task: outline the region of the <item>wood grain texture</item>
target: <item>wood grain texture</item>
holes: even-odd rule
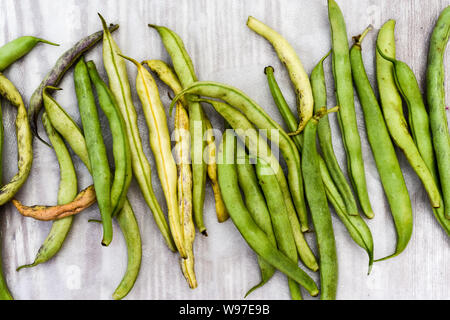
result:
[[[246,19],[250,14],[262,20],[283,34],[296,50],[308,72],[330,48],[330,34],[325,0],[313,1],[166,0],[100,1],[1,0],[0,5],[0,45],[22,35],[35,35],[62,44],[58,47],[39,45],[26,57],[4,72],[17,86],[26,102],[59,55],[79,39],[102,28],[96,12],[101,12],[108,22],[119,23],[120,27],[114,37],[124,53],[139,60],[156,59],[170,60],[156,32],[147,27],[148,23],[165,25],[176,31],[184,41],[193,61],[199,79],[225,82],[241,88],[264,107],[275,120],[282,122],[270,95],[263,72],[265,66],[272,65],[288,101],[294,110],[295,100],[288,76],[269,44],[246,27]],[[100,246],[101,226],[86,220],[100,217],[96,204],[76,217],[71,231],[60,253],[49,262],[31,269],[15,272],[17,266],[31,262],[50,228],[51,224],[21,217],[10,203],[1,208],[1,233],[4,268],[9,286],[16,299],[110,299],[125,270],[126,259],[125,244],[116,223],[113,243],[107,248]],[[168,251],[134,180],[129,195],[140,226],[143,246],[143,257],[140,275],[127,299],[241,299],[249,288],[260,280],[256,258],[231,222],[218,224],[215,216],[212,190],[208,185],[205,204],[205,223],[208,229],[208,238],[198,234],[195,243],[196,269],[199,286],[194,290],[189,289],[179,268],[177,256]],[[363,250],[353,243],[340,221],[333,215],[339,262],[339,278],[338,299],[450,299],[450,242],[433,217],[424,189],[400,151],[399,157],[413,204],[414,216],[414,233],[408,248],[397,258],[375,264],[371,275],[367,276],[367,258]],[[375,27],[363,44],[363,57],[371,82],[375,87],[374,62],[374,45],[378,29],[388,18],[396,19],[397,56],[413,67],[423,91],[429,36],[440,11],[450,4],[449,0],[424,1],[418,0],[338,0],[346,20],[349,39],[371,24]],[[360,105],[356,104],[369,192],[376,218],[368,222],[374,237],[376,257],[386,256],[395,249],[395,230],[367,140]],[[26,204],[56,204],[59,173],[55,156],[51,150],[34,139],[34,162],[31,176],[16,197]],[[16,148],[14,128],[15,111],[6,102],[2,102],[5,129],[4,180],[10,179],[16,171]],[[265,287],[254,292],[248,299],[289,299],[286,277],[278,273]],[[70,70],[61,83],[63,91],[55,94],[56,99],[79,123],[72,74]],[[155,168],[148,141],[148,133],[140,104],[134,89],[136,70],[129,64],[129,71],[145,152]],[[341,164],[345,162],[343,147],[335,115],[330,115],[336,153]],[[91,178],[79,160],[74,156],[80,189],[91,183]],[[335,103],[329,60],[325,66],[330,107]],[[101,50],[99,45],[87,56],[96,62],[104,78],[105,74],[101,61]],[[165,203],[157,175],[153,168],[153,186],[165,211]],[[222,119],[210,108],[205,108],[216,128],[223,129]],[[101,119],[107,145],[111,148],[111,138],[106,119],[103,115]],[[167,89],[159,82],[163,103],[168,106]],[[450,75],[446,73],[446,92],[450,87]],[[312,244],[312,234],[306,236]],[[173,129],[173,119],[168,126]]]

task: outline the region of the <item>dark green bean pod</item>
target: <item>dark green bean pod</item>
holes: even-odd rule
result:
[[[271,217],[261,190],[259,186],[255,172],[254,166],[250,163],[250,159],[241,145],[237,144],[236,166],[238,175],[239,185],[244,195],[245,203],[254,221],[265,233],[274,246],[276,246],[276,240],[272,226]],[[245,297],[255,290],[261,287],[271,279],[275,271],[275,268],[258,255],[258,262],[261,274],[261,281],[246,293]]]
[[[338,277],[338,265],[335,240],[331,217],[324,186],[321,178],[317,148],[316,147],[316,141],[318,121],[317,114],[306,124],[304,135],[304,144],[302,156],[302,166],[303,178],[305,182],[305,192],[309,207],[316,235],[319,254],[319,265],[321,288],[321,300],[335,300],[336,296]],[[326,114],[325,108],[321,111]]]
[[[21,58],[31,51],[38,43],[44,43],[56,46],[60,45],[43,39],[32,36],[22,36],[18,38],[9,42],[1,47],[0,48],[0,72],[2,72],[13,63]]]
[[[39,113],[43,106],[43,101],[42,94],[45,87],[50,86],[56,87],[66,72],[78,59],[81,55],[89,50],[103,38],[103,31],[98,31],[78,41],[75,45],[60,56],[53,67],[44,78],[38,87],[33,93],[31,97],[28,109],[28,119],[33,134],[39,138],[37,128],[37,121]],[[109,30],[112,32],[118,29],[119,25],[110,25]],[[44,140],[40,139],[42,141],[47,144]]]
[[[323,158],[319,155],[319,161],[320,171],[328,199],[335,209],[336,213],[348,231],[353,240],[366,251],[369,257],[369,271],[373,263],[373,239],[370,230],[364,220],[360,215],[352,216],[348,214],[343,200],[337,188],[334,183]],[[296,118],[290,109],[277,83],[274,75],[269,66],[266,70],[267,77],[272,96],[287,126],[289,130],[293,131],[298,127]],[[297,135],[292,137],[292,138],[299,152],[302,152],[303,146],[303,134]]]
[[[399,255],[406,247],[411,237],[413,226],[413,219],[411,202],[409,195],[397,157],[394,147],[392,142],[379,104],[367,76],[362,58],[361,49],[361,42],[370,29],[368,27],[363,34],[354,38],[354,44],[350,51],[350,55],[353,78],[364,116],[367,136],[387,199],[389,203],[397,234],[397,243],[395,252],[384,259]]]
[[[374,214],[370,202],[367,189],[364,164],[362,156],[361,142],[358,130],[354,102],[354,96],[348,42],[345,22],[341,11],[335,0],[328,0],[328,12],[331,29],[332,47],[332,67],[336,91],[336,99],[340,109],[338,113],[338,120],[342,135],[342,139],[347,157],[347,161],[348,173],[354,189],[358,197],[362,210],[368,218],[373,218]]]
[[[226,130],[223,136],[219,149],[217,167],[218,165],[218,179],[221,190],[227,190],[223,194],[223,200],[233,222],[250,247],[260,256],[269,263],[304,287],[312,296],[318,295],[318,290],[317,286],[311,278],[290,259],[275,247],[264,232],[258,226],[252,218],[248,210],[245,205],[240,192],[238,182],[238,177],[235,160],[236,139],[232,130]]]
[[[83,58],[81,58],[74,68],[74,80],[79,109],[89,157],[92,169],[92,176],[96,193],[97,200],[102,219],[103,229],[103,234],[102,245],[108,246],[112,240],[111,197],[111,175],[105,146],[103,140],[95,99],[93,94],[88,70]]]
[[[437,165],[439,172],[446,218],[450,220],[450,135],[449,131],[445,100],[444,77],[444,69],[443,58],[450,34],[450,5],[441,12],[434,28],[431,36],[428,57],[428,64],[426,77],[428,110],[429,114],[432,133],[433,145],[436,155]]]
[[[261,159],[257,159],[256,168],[256,173],[268,207],[270,214],[278,248],[282,252],[296,264],[298,264],[298,259],[295,241],[289,219],[287,208],[283,200],[283,193],[278,182],[275,174],[270,165]],[[300,288],[294,280],[288,278],[288,284],[290,291],[292,300],[302,300],[302,296]]]
[[[113,151],[115,167],[113,180],[111,188],[111,210],[113,217],[120,211],[124,204],[128,190],[132,177],[131,158],[131,154],[126,133],[126,129],[124,120],[116,103],[115,99],[107,85],[101,78],[93,61],[88,61],[86,64],[89,71],[90,78],[95,87],[97,93],[99,105],[107,117],[113,138]]]

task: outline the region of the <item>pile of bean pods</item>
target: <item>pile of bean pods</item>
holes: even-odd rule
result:
[[[211,182],[218,222],[225,222],[230,217],[244,239],[256,254],[262,280],[249,289],[246,296],[269,281],[277,269],[285,274],[292,299],[302,300],[302,287],[312,296],[320,295],[320,299],[335,299],[338,286],[338,262],[330,208],[335,212],[356,244],[368,253],[368,274],[374,262],[397,256],[406,248],[412,234],[413,218],[411,202],[394,146],[403,152],[425,188],[435,217],[450,237],[450,141],[445,104],[443,55],[450,33],[450,6],[443,10],[431,35],[426,78],[426,100],[422,96],[415,75],[409,66],[395,57],[394,19],[388,21],[380,28],[376,44],[376,73],[380,102],[371,87],[362,58],[362,43],[371,26],[354,38],[350,48],[343,15],[335,0],[328,0],[328,12],[331,35],[331,51],[321,57],[309,77],[292,46],[275,30],[253,17],[248,17],[247,26],[270,43],[285,66],[295,89],[298,118],[293,113],[276,81],[274,68],[269,66],[264,69],[272,97],[284,121],[282,125],[273,120],[261,106],[238,88],[222,83],[198,80],[191,60],[180,37],[167,27],[149,24],[159,35],[170,57],[172,66],[161,60],[146,60],[141,63],[122,53],[113,36],[119,25],[108,25],[99,13],[102,30],[82,39],[60,57],[32,95],[27,110],[18,90],[1,72],[28,53],[38,43],[56,44],[31,36],[21,37],[0,47],[0,94],[17,108],[16,129],[18,156],[18,173],[0,188],[0,205],[11,202],[23,216],[54,222],[51,229],[32,262],[17,269],[37,266],[53,258],[61,248],[70,229],[75,215],[97,202],[103,231],[101,245],[108,246],[113,238],[113,219],[117,220],[126,242],[128,261],[126,272],[113,294],[113,299],[122,299],[131,291],[140,270],[142,246],[139,228],[132,206],[127,197],[130,183],[134,177],[168,248],[179,255],[180,268],[190,288],[197,288],[193,245],[197,231],[207,236],[203,213],[207,176]],[[357,93],[363,113],[368,140],[391,211],[397,234],[396,249],[391,255],[374,260],[374,244],[370,230],[360,212],[371,220],[375,215],[369,201],[354,102],[354,88]],[[14,197],[27,180],[33,160],[32,141],[33,135],[54,149],[61,170],[57,204],[27,206]],[[167,213],[163,212],[153,189],[150,163],[145,155],[137,122],[137,115],[127,71],[128,67],[137,68],[135,87],[143,109],[160,184],[166,201]],[[72,65],[81,128],[68,114],[53,96],[61,79]],[[334,111],[337,116],[347,160],[348,180],[336,158],[328,115]],[[337,106],[327,109],[327,92],[323,62],[331,55]],[[226,122],[218,151],[212,126],[203,108],[209,104]],[[80,191],[71,153],[79,157],[91,174],[94,184]],[[101,41],[103,53],[102,62],[109,81],[100,78],[95,61],[85,61],[84,54]],[[112,137],[113,164],[109,162],[99,118],[99,109],[106,115]],[[175,95],[168,109],[162,104],[155,74]],[[0,265],[0,300],[12,299]],[[314,232],[318,256],[314,254],[303,234],[310,231]],[[287,167],[285,174],[268,141],[277,145]],[[299,260],[311,271],[320,273],[320,284],[316,283],[299,265]],[[48,138],[38,136],[38,119],[42,110],[42,123]],[[175,144],[172,149],[168,120],[173,116]],[[3,144],[3,126],[0,126],[0,157]],[[403,115],[403,101],[407,107],[408,116]]]

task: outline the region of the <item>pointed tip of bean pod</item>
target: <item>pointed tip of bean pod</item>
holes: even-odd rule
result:
[[[57,91],[64,90],[60,87],[50,86],[45,86],[43,90],[43,93],[47,94],[48,92],[48,90],[53,90]]]
[[[132,58],[122,54],[122,53],[117,52],[118,55],[123,58],[131,62],[137,67],[142,67],[142,65],[136,60]]]
[[[148,24],[148,27],[152,28],[159,32],[159,29],[163,27],[160,26],[155,24]]]
[[[46,39],[38,38],[38,41],[42,43],[48,44],[54,46],[59,46],[61,45],[47,40]]]
[[[25,268],[30,268],[35,266],[39,264],[38,262],[34,261],[33,263],[29,264],[27,264],[20,266],[17,268],[16,269],[17,272]]]
[[[352,45],[361,48],[361,45],[363,40],[368,33],[373,29],[373,25],[371,23],[361,34],[352,37],[354,44]]]
[[[109,33],[109,29],[107,25],[106,21],[102,15],[98,12],[97,13],[101,21],[104,32]],[[118,25],[117,26],[118,28]]]

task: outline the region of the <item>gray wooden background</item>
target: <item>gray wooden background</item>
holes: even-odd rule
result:
[[[264,66],[272,65],[289,102],[294,109],[295,98],[286,72],[268,43],[245,26],[248,15],[257,17],[283,34],[296,50],[308,72],[330,48],[330,34],[325,0],[311,1],[274,1],[164,0],[100,1],[0,0],[0,45],[21,35],[35,35],[60,43],[60,47],[39,45],[24,59],[13,65],[5,73],[17,86],[26,101],[58,57],[79,39],[102,28],[96,12],[101,12],[108,22],[119,23],[121,28],[113,35],[124,53],[139,60],[159,58],[170,61],[156,32],[146,26],[149,22],[170,27],[182,37],[191,56],[199,79],[220,81],[238,86],[262,105],[276,120],[282,121],[270,96],[263,72]],[[16,272],[15,267],[31,262],[52,224],[21,217],[10,203],[1,208],[0,220],[4,269],[8,283],[16,299],[109,299],[121,278],[126,266],[126,251],[122,236],[117,226],[113,243],[107,248],[100,246],[101,227],[86,220],[99,217],[97,205],[93,206],[76,217],[72,230],[59,254],[46,264]],[[169,252],[134,181],[128,193],[139,223],[143,242],[143,257],[141,271],[134,288],[126,299],[241,299],[248,288],[260,280],[255,257],[230,220],[220,225],[216,222],[212,192],[208,186],[205,204],[205,218],[209,236],[205,238],[198,234],[195,243],[196,269],[199,286],[194,290],[189,289],[181,273],[176,255]],[[423,188],[402,154],[398,154],[410,194],[414,211],[414,232],[407,250],[397,258],[375,264],[371,275],[367,276],[367,258],[365,252],[353,243],[340,221],[333,215],[339,262],[339,299],[450,299],[450,241],[433,217]],[[363,54],[368,74],[374,86],[374,42],[379,28],[389,18],[397,19],[396,36],[397,56],[411,65],[423,89],[429,36],[440,11],[450,4],[448,0],[423,1],[419,0],[338,0],[346,20],[349,37],[358,34],[370,23],[375,27],[363,43]],[[368,223],[373,233],[376,257],[386,256],[395,249],[395,230],[366,137],[360,106],[356,103],[369,191],[375,215]],[[53,151],[35,139],[32,174],[16,197],[27,204],[56,204],[59,170]],[[15,110],[3,102],[5,129],[4,182],[16,173],[16,146],[14,128]],[[286,277],[278,272],[267,285],[252,294],[248,299],[289,299]],[[55,97],[79,122],[71,70],[60,84],[65,89]],[[152,165],[153,159],[149,147],[147,130],[138,98],[134,93],[144,147]],[[336,117],[331,115],[335,148],[342,165],[345,159]],[[91,177],[78,159],[74,158],[81,188],[91,183]],[[329,105],[335,104],[329,59],[326,63]],[[96,61],[104,76],[101,60],[101,47],[97,46],[87,57]],[[153,184],[163,208],[165,203],[155,170],[153,170]],[[206,107],[214,126],[223,129],[222,120],[214,111]],[[134,89],[136,70],[129,64],[130,80]],[[167,88],[160,86],[163,102],[168,105]],[[446,88],[450,90],[450,78],[447,72]],[[106,142],[110,145],[111,136],[105,131]]]

